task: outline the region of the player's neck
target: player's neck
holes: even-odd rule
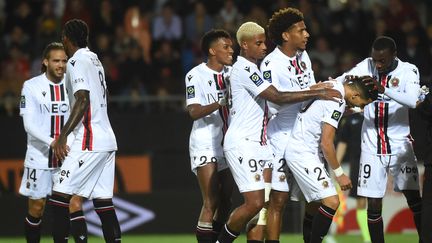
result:
[[[259,63],[258,62],[258,59],[255,58],[247,54],[245,51],[241,50],[240,55],[241,56],[251,62],[255,64]]]
[[[46,71],[45,75],[47,79],[56,84],[60,83],[62,79],[60,79],[51,75],[47,72]]]
[[[220,63],[215,60],[211,59],[209,59],[207,63],[206,62],[207,67],[217,72],[221,72],[223,69],[224,65]]]
[[[298,50],[296,49],[298,48],[293,48],[289,46],[287,46],[286,44],[278,47],[280,51],[290,58],[295,56],[296,55]]]

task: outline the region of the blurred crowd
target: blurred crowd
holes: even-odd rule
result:
[[[417,65],[420,71],[422,83],[428,83],[432,78],[432,16],[427,14],[432,12],[432,1],[414,0],[162,0],[0,0],[0,114],[14,115],[17,111],[17,101],[24,81],[40,73],[41,61],[40,57],[45,46],[52,41],[60,41],[61,29],[64,23],[71,18],[81,18],[89,24],[91,49],[97,53],[105,68],[110,95],[128,97],[133,100],[146,96],[163,96],[183,94],[184,74],[204,59],[200,51],[200,37],[211,28],[222,28],[230,32],[234,38],[238,26],[244,21],[254,21],[265,27],[273,12],[284,7],[297,7],[304,13],[307,27],[310,34],[308,48],[317,80],[325,80],[330,76],[335,76],[347,70],[360,60],[369,55],[371,43],[379,35],[389,35],[397,41],[399,58]],[[268,43],[269,49],[273,47],[272,43]]]

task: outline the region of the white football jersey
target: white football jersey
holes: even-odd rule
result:
[[[286,149],[287,156],[301,156],[305,153],[315,155],[321,154],[320,145],[323,123],[327,123],[337,129],[340,120],[345,110],[345,106],[346,106],[344,98],[342,98],[339,102],[328,100],[318,100],[316,99],[303,102],[302,107],[298,115],[291,133],[290,142]],[[327,81],[333,83],[334,87],[332,88],[339,91],[343,97],[345,96],[344,88],[342,82],[332,81]]]
[[[88,110],[86,111],[82,120],[75,128],[73,132],[75,138],[71,146],[71,150],[92,151],[112,151],[117,150],[116,138],[110,124],[107,112],[107,90],[104,69],[96,54],[92,52],[87,48],[81,48],[68,60],[66,76],[66,86],[71,104],[72,108],[75,102],[74,93],[80,90],[85,90],[89,91],[90,103]]]
[[[398,153],[399,149],[403,147],[406,142],[413,141],[410,135],[409,120],[409,107],[401,104],[384,94],[379,94],[378,99],[364,108],[364,121],[362,127],[362,151],[374,154],[394,154]],[[406,62],[399,60],[396,68],[386,75],[380,76],[376,70],[373,63],[372,58],[366,58],[352,69],[337,79],[342,81],[345,75],[368,75],[373,77],[388,89],[395,91],[400,95],[409,96],[413,99],[418,98],[419,82],[419,73],[416,66]]]
[[[282,52],[277,46],[269,55],[267,55],[261,64],[261,70],[264,78],[273,85],[280,91],[301,91],[307,89],[312,85],[316,83],[310,59],[306,51],[300,52],[293,57],[289,57]],[[301,107],[302,103],[287,104],[280,106],[274,105],[269,101],[269,105],[277,109],[277,115],[269,121],[269,126],[268,133],[270,138],[274,133],[281,132],[289,133],[293,126],[298,113]]]
[[[185,77],[186,97],[186,105],[199,104],[203,106],[211,104],[218,101],[224,97],[231,68],[226,65],[221,72],[217,72],[209,68],[206,63],[202,63],[188,72]],[[211,150],[215,152],[215,154],[222,156],[223,152],[222,146],[223,142],[223,138],[228,128],[228,121],[229,111],[227,106],[224,106],[210,114],[194,121],[190,135],[189,145],[191,155],[195,152],[206,150]]]
[[[27,148],[24,165],[27,167],[38,169],[46,169],[59,167],[60,163],[56,160],[50,145],[53,140],[58,137],[64,124],[68,119],[70,110],[69,101],[66,92],[64,80],[56,84],[48,79],[44,73],[25,82],[22,89],[20,104],[20,115],[25,119],[30,118],[31,124],[41,136],[39,139],[27,132]]]
[[[230,118],[230,122],[228,130],[225,137],[224,150],[229,150],[233,148],[243,141],[247,140],[257,142],[264,146],[267,146],[267,134],[268,108],[266,101],[258,96],[261,92],[268,88],[271,84],[262,78],[262,76],[256,64],[249,61],[242,56],[238,56],[236,63],[233,65],[230,77],[230,93],[231,97]]]

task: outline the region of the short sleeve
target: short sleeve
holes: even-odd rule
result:
[[[190,105],[191,104],[201,104],[199,86],[199,79],[200,79],[199,75],[189,73],[189,74],[186,75],[185,80],[185,85],[186,89],[185,90],[186,102],[186,106]]]
[[[337,130],[340,121],[345,110],[345,106],[346,106],[344,101],[337,102],[333,101],[325,101],[325,107],[327,108],[325,114],[323,118],[323,122],[327,123],[336,128]]]
[[[259,70],[256,70],[250,73],[244,72],[244,79],[243,79],[247,90],[249,90],[253,95],[257,96],[271,85],[268,81],[263,78]]]
[[[87,65],[83,60],[75,59],[68,62],[67,70],[71,85],[73,94],[80,90],[90,90],[88,76],[86,76],[86,67]]]

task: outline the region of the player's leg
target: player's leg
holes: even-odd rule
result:
[[[70,224],[69,211],[69,204],[71,196],[70,195],[55,191],[54,190],[48,202],[51,208],[51,211],[53,218],[52,236],[55,243],[65,243],[68,241]]]
[[[196,168],[198,184],[199,184],[201,192],[203,202],[196,229],[196,238],[199,243],[211,243],[213,240],[213,217],[219,200],[218,189],[218,182],[217,163],[213,162],[214,163],[208,163],[203,166]]]
[[[220,186],[219,191],[219,201],[218,206],[214,215],[212,224],[213,228],[213,242],[216,242],[218,236],[221,231],[223,226],[228,219],[231,211],[232,201],[232,195],[235,184],[234,180],[231,173],[229,169],[226,164],[226,168],[220,169],[219,167],[218,177]],[[218,166],[221,164],[219,162]]]
[[[265,193],[264,197],[264,201],[265,205],[260,211],[253,219],[249,221],[246,228],[247,236],[247,243],[256,243],[263,242],[264,238],[268,239],[267,230],[267,209],[270,196],[271,188],[272,168],[267,168],[263,170],[263,174],[265,185],[264,193]]]
[[[371,242],[371,240],[368,227],[367,214],[367,202],[366,198],[362,197],[357,197],[356,200],[356,219],[360,229],[362,237],[364,242]]]
[[[334,195],[329,197],[323,198],[317,212],[314,217],[312,225],[311,237],[310,242],[315,243],[322,242],[323,239],[327,234],[337,209],[339,206],[339,199],[337,195]]]
[[[376,243],[380,242],[384,242],[383,220],[382,219],[382,198],[367,198],[368,205],[367,214],[368,226],[371,239],[371,242]]]
[[[102,228],[105,242],[110,243],[117,243],[121,242],[121,231],[117,216],[116,217],[115,209],[113,203],[112,198],[103,199],[102,197],[97,199],[93,199],[94,208],[100,219],[102,224]]]
[[[87,227],[83,211],[82,210],[82,198],[79,196],[77,196],[73,195],[69,203],[70,223],[70,232],[73,237],[74,237],[76,243],[77,242],[83,242],[87,241],[88,237],[87,231]]]
[[[105,241],[109,243],[117,243],[121,242],[121,231],[117,216],[115,212],[115,208],[112,200],[113,196],[114,185],[115,165],[115,152],[109,152],[104,155],[101,153],[100,157],[93,160],[98,160],[103,161],[103,168],[97,181],[92,191],[90,196],[93,200],[93,204],[96,212],[101,220],[102,225],[102,229]]]
[[[423,185],[422,200],[422,238],[424,243],[428,242],[432,242],[432,225],[430,217],[432,214],[432,165],[430,164],[425,164],[424,179]]]
[[[303,227],[302,231],[303,235],[303,239],[305,243],[309,243],[311,238],[312,226],[314,217],[318,211],[319,206],[320,208],[321,202],[316,201],[308,203],[306,201],[305,208],[305,212],[303,222]]]
[[[28,212],[25,219],[25,233],[26,239],[28,243],[39,243],[41,234],[40,232],[41,230],[41,224],[42,220],[41,219],[44,211],[45,203],[45,198],[37,199],[30,199],[29,197],[28,202]]]
[[[225,225],[221,233],[218,238],[218,242],[223,243],[228,243],[233,242],[244,228],[249,221],[261,210],[264,204],[264,190],[262,189],[260,190],[244,192],[242,194],[244,199],[244,203],[235,209],[232,213],[228,221]]]
[[[19,192],[22,195],[26,196],[28,199],[28,209],[26,217],[24,221],[24,229],[27,242],[40,242],[41,223],[42,221],[41,219],[45,208],[46,196],[51,193],[52,185],[52,170],[44,170],[24,167],[24,171]]]

